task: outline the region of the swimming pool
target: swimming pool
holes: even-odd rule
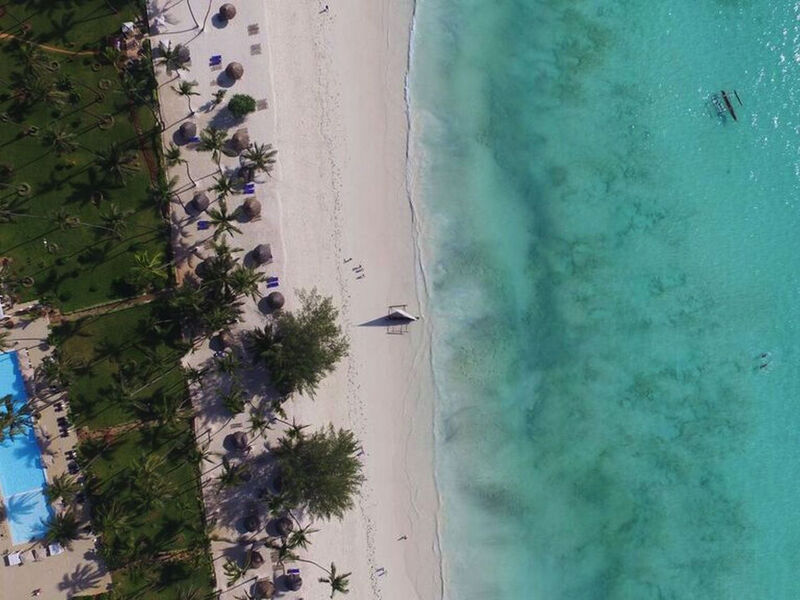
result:
[[[0,443],[0,488],[13,543],[18,544],[41,538],[45,531],[44,522],[52,515],[52,510],[43,493],[46,481],[45,474],[41,464],[41,453],[32,428],[28,427],[23,434],[15,435],[13,441],[7,438]],[[27,396],[16,352],[0,353],[0,398],[11,394],[15,406],[20,406],[27,402]]]

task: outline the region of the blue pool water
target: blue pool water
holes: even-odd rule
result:
[[[441,530],[447,600],[521,599],[540,600],[798,600],[797,556],[800,539],[797,484],[800,479],[800,379],[797,368],[800,332],[800,10],[798,2],[729,0],[666,2],[624,0],[418,0],[409,94],[425,257],[436,385],[436,473],[442,499]],[[720,120],[708,103],[710,93],[736,89],[738,120]]]
[[[31,428],[26,428],[24,434],[16,435],[13,440],[6,438],[0,445],[0,491],[5,506],[12,539],[15,544],[24,543],[41,537],[45,530],[43,522],[48,520],[53,511],[44,497],[43,491],[46,481],[44,471],[41,467],[41,456],[39,447]],[[17,354],[13,352],[0,354],[0,399],[9,394],[13,396],[14,406],[20,406],[27,402],[27,396],[19,366]]]

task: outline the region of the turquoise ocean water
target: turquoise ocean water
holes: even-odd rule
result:
[[[443,501],[441,528],[447,599],[747,599],[800,599],[798,560],[800,533],[800,7],[793,2],[734,0],[675,2],[556,0],[418,0],[409,88],[426,269],[434,336],[433,363],[438,388],[436,426],[437,479]],[[739,91],[738,122],[720,120],[706,99],[721,89]]]

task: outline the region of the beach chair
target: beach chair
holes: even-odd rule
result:
[[[64,552],[63,548],[60,544],[56,542],[47,546],[47,552],[48,556],[53,556],[58,555]]]
[[[293,569],[288,569],[287,572],[289,574],[300,574],[300,569],[296,568],[291,568]]]
[[[273,282],[268,282],[266,287],[269,289],[270,288],[274,288],[279,286],[279,282],[275,281]]]
[[[202,221],[198,221],[197,226],[198,230],[205,230],[209,229],[210,224],[209,221],[201,220]]]
[[[271,276],[266,278],[267,283],[276,282],[280,281],[279,280],[279,277],[275,276]]]
[[[6,555],[6,562],[7,566],[18,566],[22,564],[22,560],[20,552],[16,552]]]

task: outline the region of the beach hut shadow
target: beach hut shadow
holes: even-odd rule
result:
[[[217,12],[211,19],[212,24],[215,28],[220,29],[225,29],[228,25],[228,20],[223,18]]]

